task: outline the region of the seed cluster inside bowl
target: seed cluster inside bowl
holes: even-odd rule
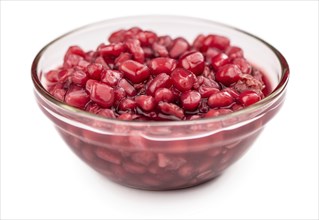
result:
[[[246,60],[242,49],[233,45],[227,37],[212,34],[206,35],[198,35],[192,44],[182,37],[173,38],[167,35],[160,36],[151,31],[143,30],[137,27],[116,31],[109,36],[107,44],[101,43],[95,51],[84,51],[78,46],[70,46],[65,54],[63,64],[59,67],[46,73],[47,89],[55,98],[77,108],[109,118],[116,118],[124,120],[150,120],[154,121],[173,120],[189,120],[215,116],[232,112],[243,108],[257,102],[266,96],[268,90],[262,73]]]

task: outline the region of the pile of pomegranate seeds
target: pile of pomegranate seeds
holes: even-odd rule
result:
[[[198,35],[192,44],[182,37],[172,39],[169,35],[159,36],[151,31],[143,30],[137,27],[126,30],[120,30],[112,33],[108,39],[109,43],[99,45],[96,50],[86,52],[77,46],[70,46],[64,57],[63,65],[56,69],[49,71],[46,75],[48,91],[57,99],[77,108],[109,118],[116,118],[124,120],[150,120],[154,121],[171,120],[189,120],[214,116],[232,112],[253,104],[265,97],[267,89],[263,79],[263,74],[247,61],[241,48],[231,45],[229,39],[223,36],[215,35]]]

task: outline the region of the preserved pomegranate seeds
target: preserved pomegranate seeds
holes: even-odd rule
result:
[[[213,117],[209,110],[217,111],[228,108],[232,112],[253,104],[266,96],[265,91],[269,91],[264,82],[260,71],[251,65],[244,57],[243,49],[233,45],[227,37],[212,34],[206,35],[198,35],[191,45],[183,36],[173,39],[169,36],[159,36],[153,32],[134,27],[127,30],[120,30],[112,33],[108,39],[110,43],[102,43],[98,46],[96,51],[90,51],[86,52],[78,46],[70,46],[65,55],[63,64],[55,69],[49,71],[46,75],[48,91],[57,99],[77,108],[107,117],[122,119],[143,120],[184,120]],[[100,113],[104,109],[112,110],[113,114]],[[100,110],[96,111],[90,110],[93,105]]]

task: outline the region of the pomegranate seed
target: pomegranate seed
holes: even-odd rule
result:
[[[123,167],[127,172],[135,174],[142,174],[146,172],[146,168],[143,166],[139,164],[134,163],[126,161],[123,165]]]
[[[216,35],[208,35],[203,42],[202,51],[205,52],[206,52],[208,48],[216,48],[221,50],[225,50],[230,44],[230,40],[227,38],[222,36]]]
[[[216,117],[216,116],[228,114],[232,112],[232,110],[228,109],[211,109],[205,114],[205,118]]]
[[[124,89],[125,93],[130,96],[135,96],[137,94],[136,90],[127,80],[123,79],[121,79],[118,84],[119,87]]]
[[[177,58],[184,53],[189,49],[189,45],[187,41],[183,38],[180,37],[175,39],[169,52],[170,57],[173,58]]]
[[[186,91],[191,89],[192,88],[195,81],[196,76],[192,73],[184,69],[180,68],[177,68],[172,72],[171,76],[172,82],[175,87],[176,88],[181,91]]]
[[[112,106],[114,101],[114,89],[106,84],[95,81],[93,82],[89,81],[86,83],[90,82],[90,98],[95,102],[105,108],[108,108]]]
[[[135,61],[129,60],[122,63],[119,68],[124,74],[124,76],[132,82],[134,83],[138,83],[142,82],[148,78],[150,74],[148,67]]]
[[[91,102],[87,104],[85,110],[89,112],[94,114],[98,114],[101,109],[99,105],[93,102]]]
[[[134,60],[140,63],[144,63],[145,58],[143,49],[142,48],[140,42],[136,39],[128,39],[125,44],[130,52],[132,53]]]
[[[238,66],[242,73],[247,74],[251,74],[252,70],[252,66],[251,65],[246,59],[242,58],[236,58],[232,60],[232,63]]]
[[[97,80],[100,80],[102,72],[103,70],[104,72],[104,69],[102,65],[103,64],[94,63],[92,64],[90,64],[87,68],[87,73],[89,77],[89,78]]]
[[[142,46],[150,46],[157,40],[157,36],[154,32],[148,31],[141,31],[136,35],[138,36],[136,36]]]
[[[95,61],[96,64],[101,64],[102,65],[104,69],[110,69],[110,68],[103,58],[100,56],[96,58]]]
[[[66,90],[62,88],[53,88],[52,92],[51,93],[54,97],[60,101],[64,101],[65,100]]]
[[[228,57],[232,59],[236,58],[240,58],[244,56],[243,54],[243,50],[241,48],[233,46],[228,47],[225,51],[225,52],[228,56]]]
[[[166,88],[161,88],[157,89],[154,96],[156,104],[157,103],[161,101],[166,102],[168,102],[169,103],[174,101],[174,95],[172,91],[170,89]]]
[[[183,93],[182,94],[180,98],[181,102],[181,103],[184,109],[190,111],[191,111],[195,110],[198,106],[200,102],[201,98],[201,96],[199,92],[195,91],[187,91]]]
[[[73,73],[71,78],[73,83],[76,84],[81,85],[79,86],[84,86],[86,83],[88,79],[88,78],[87,74],[83,71],[79,70],[75,70]]]
[[[253,104],[261,100],[261,98],[257,93],[253,91],[248,90],[243,92],[239,95],[238,100],[243,106],[248,106]]]
[[[180,119],[183,119],[185,115],[184,114],[183,110],[178,106],[172,103],[163,102],[159,102],[158,105],[158,106],[163,113],[166,114],[175,116]]]
[[[115,61],[115,67],[117,68],[124,62],[131,59],[132,57],[133,56],[129,53],[122,53],[115,59],[114,63]]]
[[[156,58],[152,59],[149,65],[149,66],[151,73],[156,75],[162,73],[171,74],[174,69],[175,69],[177,64],[176,60],[170,58],[160,57],[158,58]]]
[[[101,81],[109,85],[109,86],[113,86],[113,87],[117,85],[119,81],[123,76],[123,73],[120,72],[115,70],[105,70],[107,71],[103,71],[101,75]]]
[[[204,41],[205,39],[205,35],[201,34],[197,36],[194,41],[192,47],[193,45],[193,48],[199,51],[201,51],[201,49],[203,46]]]
[[[117,153],[114,151],[112,151],[103,147],[97,147],[97,149],[95,151],[96,156],[104,160],[113,164],[117,164],[117,165],[121,164],[121,156]]]
[[[143,151],[141,152],[137,152],[132,154],[131,159],[136,163],[146,166],[150,165],[153,161],[155,161],[156,157],[155,159],[155,154],[150,152]]]
[[[241,70],[239,69],[237,65],[231,64],[227,64],[219,69],[215,76],[217,81],[218,81],[226,86],[230,86],[232,84],[236,82],[240,79],[240,75],[242,74]]]
[[[169,36],[167,35],[162,36],[158,37],[158,41],[157,42],[162,45],[166,47],[168,51],[169,50],[170,50],[173,44],[173,39]]]
[[[124,40],[124,35],[126,31],[124,30],[120,30],[115,32],[114,32],[109,36],[108,41],[111,43],[116,43],[123,42]]]
[[[126,48],[125,44],[121,43],[114,43],[116,44],[104,45],[106,44],[101,44],[98,48],[97,50],[101,56],[112,56],[116,57],[120,55],[123,52],[125,52]]]
[[[206,98],[210,97],[210,96],[219,92],[220,90],[216,88],[209,86],[205,85],[201,85],[198,90],[201,96],[201,97]]]
[[[79,108],[84,108],[87,103],[89,102],[90,98],[86,91],[81,87],[77,86],[71,86],[65,96],[65,102],[69,105]]]
[[[208,50],[206,52],[206,60],[205,58],[206,63],[211,64],[212,59],[219,54],[223,52],[222,51],[216,48],[208,48]]]
[[[49,82],[54,83],[58,82],[59,80],[59,76],[58,78],[59,71],[57,70],[53,70],[49,71],[46,75],[46,78]]]
[[[116,118],[116,116],[113,110],[109,109],[100,109],[100,112],[99,110],[98,115],[100,115],[107,118]]]
[[[233,88],[229,87],[225,87],[227,88],[223,88],[222,91],[224,91],[228,93],[235,99],[237,99],[239,97],[239,93]]]
[[[158,75],[148,84],[146,91],[147,94],[150,95],[154,95],[155,91],[160,88],[167,88],[171,86],[171,80],[169,76],[165,73],[162,73]]]
[[[196,75],[203,73],[205,66],[204,60],[204,56],[199,52],[194,52],[181,56],[181,58],[179,60],[179,66],[184,68],[185,69],[190,71]]]
[[[210,96],[208,100],[208,104],[211,108],[218,107],[226,107],[231,105],[234,101],[233,97],[227,92],[222,91],[217,93],[216,93]]]
[[[169,54],[167,48],[163,45],[160,44],[156,42],[154,44],[153,42],[152,48],[154,52],[155,57],[168,57]]]
[[[120,103],[119,106],[119,110],[123,111],[127,111],[128,110],[133,111],[137,106],[137,105],[136,101],[135,101],[130,98],[125,98],[127,99],[123,99]]]
[[[152,111],[155,107],[155,101],[153,97],[151,96],[143,95],[139,95],[141,96],[136,96],[135,99],[136,102],[139,107],[145,111],[150,112],[148,111]]]
[[[211,59],[211,63],[214,69],[214,70],[218,70],[220,67],[224,66],[224,65],[229,63],[229,59],[227,55],[224,53],[219,53],[219,54],[215,56]]]

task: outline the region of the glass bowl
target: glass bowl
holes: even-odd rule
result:
[[[107,20],[82,27],[66,34],[52,41],[41,50],[35,58],[32,65],[32,77],[36,99],[41,109],[52,121],[63,138],[73,151],[88,165],[111,180],[123,185],[136,188],[150,190],[165,190],[185,188],[197,185],[212,179],[220,174],[227,168],[241,157],[253,143],[269,120],[277,113],[284,101],[289,72],[288,64],[283,56],[274,47],[257,37],[239,29],[207,20],[195,18],[175,16],[134,16]],[[168,34],[174,37],[183,36],[191,42],[199,34],[218,34],[228,37],[233,44],[242,48],[248,60],[263,71],[270,84],[271,92],[267,97],[256,103],[241,110],[225,115],[210,118],[187,121],[167,121],[163,122],[125,121],[104,118],[67,105],[54,98],[45,88],[45,78],[43,74],[61,64],[65,52],[70,45],[78,45],[85,50],[93,50],[114,31],[123,28],[128,28],[136,26],[146,29],[152,30],[160,35]]]

